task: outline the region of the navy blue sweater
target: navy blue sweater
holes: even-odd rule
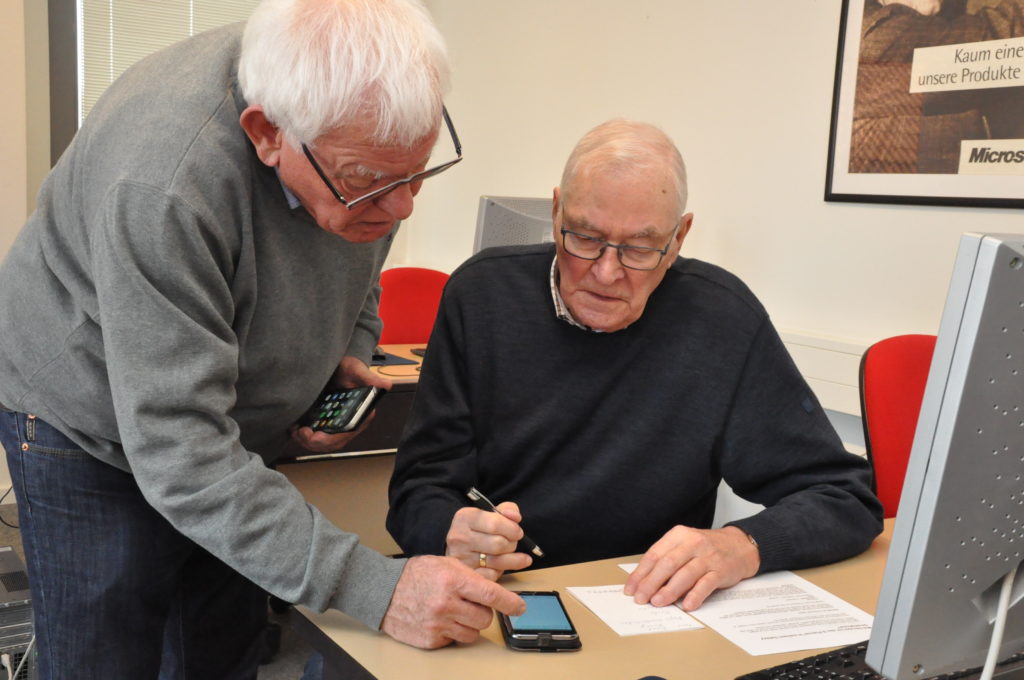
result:
[[[468,503],[463,492],[473,484],[495,501],[516,501],[523,515],[523,528],[548,554],[533,565],[541,567],[643,552],[675,524],[704,528],[711,526],[719,482],[724,478],[739,495],[768,507],[757,515],[734,523],[759,541],[762,571],[806,567],[842,559],[864,550],[881,530],[882,509],[870,489],[870,469],[863,459],[845,451],[815,397],[795,367],[762,306],[741,281],[722,269],[694,259],[677,259],[651,297],[642,317],[623,331],[591,334],[555,318],[549,286],[552,245],[487,250],[461,266],[449,281],[425,359],[414,409],[399,451],[390,490],[389,530],[406,553],[441,553],[453,514]]]

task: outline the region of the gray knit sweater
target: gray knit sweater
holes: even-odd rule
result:
[[[282,450],[288,428],[312,402],[346,353],[367,360],[380,330],[375,283],[393,235],[372,244],[352,244],[319,228],[302,207],[291,209],[275,172],[259,161],[237,120],[245,105],[235,79],[241,27],[236,25],[204,34],[142,60],[115,83],[96,107],[41,189],[37,207],[0,268],[0,404],[39,415],[103,461],[133,473],[148,501],[183,533],[272,594],[320,610],[333,606],[378,627],[405,562],[386,558],[358,544],[358,538],[333,526],[281,475],[264,465]]]

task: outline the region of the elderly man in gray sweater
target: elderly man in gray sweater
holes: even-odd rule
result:
[[[266,0],[247,23],[199,35],[139,62],[109,88],[44,184],[35,210],[0,268],[0,435],[8,456],[27,554],[42,677],[157,678],[253,678],[267,610],[264,591],[318,610],[335,607],[404,642],[427,648],[472,639],[491,621],[491,607],[515,614],[523,601],[453,560],[431,557],[395,561],[374,552],[325,519],[282,475],[267,467],[291,435],[310,450],[338,449],[353,435],[330,435],[292,426],[327,383],[383,384],[365,365],[380,332],[377,278],[398,222],[409,215],[423,180],[459,158],[457,138],[441,102],[449,76],[443,40],[417,0]]]

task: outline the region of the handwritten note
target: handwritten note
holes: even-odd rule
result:
[[[618,634],[622,636],[679,631],[703,628],[703,625],[677,607],[658,607],[636,604],[632,597],[624,595],[622,583],[617,585],[566,588],[572,595],[601,619]]]

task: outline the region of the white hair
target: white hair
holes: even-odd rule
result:
[[[568,195],[576,178],[581,171],[598,168],[626,173],[637,168],[656,168],[668,166],[677,194],[679,216],[685,211],[688,195],[685,164],[679,151],[669,136],[659,128],[651,124],[623,119],[612,119],[595,127],[584,135],[574,148],[567,160],[563,173],[560,187],[563,197]]]
[[[249,19],[244,32],[239,67],[239,80],[243,96],[250,105],[259,105],[294,147],[301,142],[312,144],[317,137],[339,126],[376,121],[373,142],[409,146],[435,130],[441,122],[442,98],[449,88],[450,70],[445,43],[420,0],[263,0]]]

